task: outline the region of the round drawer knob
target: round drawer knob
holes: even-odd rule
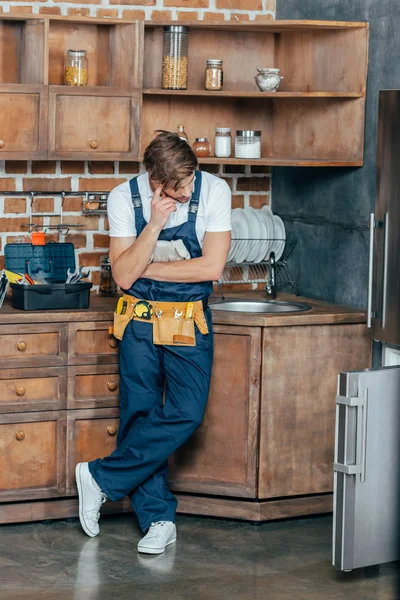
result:
[[[3,148],[5,144],[6,143],[2,140],[0,140],[0,148]]]
[[[25,439],[25,433],[22,431],[18,431],[15,436],[18,441],[21,441]]]
[[[25,351],[27,346],[25,342],[24,341],[20,341],[19,343],[18,341],[17,347],[18,351],[23,352]]]
[[[117,388],[117,382],[115,381],[109,381],[107,384],[109,390],[111,391],[115,391]]]
[[[107,429],[108,434],[111,436],[112,436],[116,435],[117,429],[115,426],[108,426]]]
[[[26,391],[24,387],[22,386],[17,386],[15,389],[15,391],[18,396],[22,396],[24,395]]]
[[[110,340],[109,338],[109,344],[112,348],[116,348],[118,344],[117,340],[115,338],[111,338]]]
[[[93,149],[97,149],[99,144],[97,140],[91,140],[89,143],[90,147]]]

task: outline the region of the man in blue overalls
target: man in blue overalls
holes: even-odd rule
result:
[[[213,341],[211,313],[206,303],[212,290],[212,281],[219,278],[225,265],[230,244],[231,192],[224,180],[199,170],[196,156],[190,146],[176,134],[162,131],[147,148],[144,157],[145,173],[115,188],[109,195],[108,210],[110,225],[110,257],[114,278],[125,293],[119,304],[115,335],[120,338],[120,424],[116,449],[109,457],[76,465],[80,521],[85,532],[92,537],[99,534],[100,507],[107,499],[115,501],[129,495],[141,529],[147,533],[138,544],[138,552],[158,554],[177,539],[175,523],[177,500],[167,487],[167,459],[201,425],[208,397],[213,354]],[[186,306],[188,312],[182,322],[189,326],[189,335],[182,336],[167,333],[185,311]],[[153,328],[159,325],[158,338],[153,337]],[[194,306],[196,327],[190,318]],[[121,315],[128,306],[132,311]]]

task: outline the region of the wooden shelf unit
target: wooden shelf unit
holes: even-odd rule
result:
[[[143,85],[142,152],[153,136],[156,129],[176,130],[177,123],[183,123],[191,144],[198,137],[207,137],[213,146],[215,127],[231,127],[233,136],[237,129],[257,129],[262,131],[262,159],[251,161],[231,158],[227,160],[211,157],[200,161],[208,163],[319,166],[361,166],[363,161],[365,104],[368,46],[368,23],[354,23],[289,21],[285,22],[276,21],[264,24],[231,24],[191,22],[183,24],[189,27],[189,59],[188,90],[177,91],[161,89],[163,26],[171,23],[145,23]],[[204,74],[206,59],[210,57],[222,59],[224,64],[224,90],[219,92],[204,91]],[[279,67],[284,78],[278,93],[259,92],[253,77],[257,74],[256,67]]]
[[[206,163],[318,166],[361,166],[363,161],[365,101],[368,52],[368,23],[306,21],[275,21],[268,23],[222,23],[184,22],[189,28],[189,74],[187,91],[161,90],[163,26],[180,22],[151,23],[139,21],[34,15],[0,15],[0,109],[0,159],[139,160],[157,129],[176,130],[178,123],[184,123],[191,144],[196,137],[206,136],[213,145],[216,127],[231,127],[234,138],[236,129],[258,129],[262,131],[262,160],[252,160],[207,158],[200,161]],[[89,64],[89,86],[81,88],[62,86],[64,53],[69,48],[87,49]],[[277,93],[260,93],[255,83],[256,68],[261,66],[278,66],[284,79]],[[205,60],[210,57],[224,60],[224,89],[220,92],[204,91]]]

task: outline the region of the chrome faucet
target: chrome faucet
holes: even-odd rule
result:
[[[267,262],[267,278],[265,288],[266,294],[268,298],[272,299],[276,299],[276,268],[275,253],[271,251],[269,259]]]

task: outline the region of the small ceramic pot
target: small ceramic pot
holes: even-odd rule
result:
[[[258,75],[254,78],[260,90],[268,92],[274,92],[278,89],[283,77],[280,76],[280,69],[272,68],[257,68]]]

